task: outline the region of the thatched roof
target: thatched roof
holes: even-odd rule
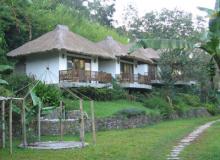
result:
[[[148,63],[152,63],[150,64],[154,63],[147,55],[148,53],[142,48],[138,49],[131,53],[130,54],[129,51],[131,46],[130,44],[126,46],[127,50],[127,53],[129,53],[128,55],[128,57],[130,57],[139,61],[145,62]]]
[[[148,48],[144,49],[144,51],[145,52],[147,57],[151,59],[156,60],[160,59],[160,57],[159,53],[155,50],[151,48]]]
[[[119,57],[122,56],[126,56],[127,54],[127,48],[122,44],[116,41],[110,36],[106,37],[103,41],[98,42],[97,45],[108,52],[110,54],[113,56]]]
[[[60,51],[62,50],[67,51],[71,53],[83,54],[84,55],[96,56],[106,58],[115,58],[112,56],[104,50],[99,47],[94,43],[70,31],[67,26],[61,25],[57,25],[57,26],[54,30],[47,33],[34,40],[30,41],[26,43],[20,47],[14,50],[10,51],[7,55],[11,57],[22,56],[23,56],[36,53],[44,53],[52,51]]]
[[[153,50],[143,49],[137,49],[137,50],[130,54],[129,55],[129,50],[132,45],[133,44],[125,45],[120,43],[116,41],[111,37],[110,36],[106,38],[106,39],[102,41],[97,43],[97,45],[103,49],[104,49],[113,56],[120,57],[124,57],[137,60],[140,61],[148,63],[153,63],[153,62],[150,57],[152,56],[147,57],[149,56],[147,55],[153,55],[155,51],[152,49]]]

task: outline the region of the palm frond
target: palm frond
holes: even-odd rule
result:
[[[206,12],[209,17],[211,17],[215,12],[215,10],[203,7],[198,7],[199,10],[202,11]]]
[[[2,79],[0,79],[0,84],[4,85],[8,85],[8,82]]]
[[[8,65],[0,65],[0,73],[2,73],[8,71],[12,71],[13,69],[13,67]]]
[[[136,49],[141,47],[145,48],[162,49],[192,49],[194,47],[192,43],[182,40],[166,39],[144,39],[140,40],[134,45],[133,46],[130,50],[130,51],[134,51]]]

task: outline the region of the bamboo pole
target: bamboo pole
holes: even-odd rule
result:
[[[82,145],[83,148],[85,146],[85,142],[84,135],[85,137],[84,128],[84,120],[83,105],[83,101],[84,100],[80,99],[80,112],[81,116],[80,127],[80,137]]]
[[[26,119],[25,104],[25,100],[23,100],[22,103],[22,110],[21,115],[22,125],[22,129],[23,143],[23,147],[26,147],[27,146],[27,142],[26,129]]]
[[[10,153],[12,156],[12,142],[13,144],[12,139],[12,99],[10,100],[9,109],[9,135],[10,149]]]
[[[38,108],[38,117],[37,115],[38,123],[38,142],[42,141],[41,140],[41,119],[40,121],[41,115],[41,105],[39,105]]]
[[[3,99],[2,104],[2,147],[5,148],[5,102]]]
[[[91,113],[92,125],[92,129],[93,139],[93,143],[96,144],[96,134],[95,125],[95,121],[94,108],[94,102],[95,101],[91,100]]]
[[[63,141],[63,103],[64,102],[60,101],[60,140]]]

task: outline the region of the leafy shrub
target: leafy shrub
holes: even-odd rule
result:
[[[44,105],[49,106],[59,106],[59,102],[61,97],[61,92],[59,88],[57,86],[53,85],[48,85],[43,83],[39,83],[35,88],[35,92],[37,96],[41,98],[41,99],[44,104]]]
[[[143,92],[134,92],[130,94],[130,95],[134,97],[135,101],[139,102],[144,103],[144,102],[149,96],[147,93]]]
[[[164,106],[164,107],[160,109],[161,113],[161,115],[162,115],[164,119],[174,119],[172,118],[173,116],[176,112],[174,109],[174,107],[169,105],[168,105]]]
[[[183,99],[184,102],[191,107],[200,107],[200,100],[198,96],[190,94],[180,94],[180,95]]]
[[[159,109],[167,107],[169,105],[166,101],[166,100],[161,97],[153,96],[151,97],[147,98],[149,99],[144,100],[144,106],[148,108],[155,109]]]
[[[177,113],[178,115],[182,115],[187,111],[189,110],[189,106],[184,103],[185,102],[181,102],[176,105],[174,105],[174,109]]]
[[[12,96],[13,94],[13,93],[3,86],[0,85],[0,96],[7,96],[5,97],[9,96]]]
[[[146,115],[146,111],[139,109],[134,108],[130,108],[128,109],[124,109],[119,111],[115,113],[116,116],[120,116],[128,118],[135,117],[143,115]]]
[[[8,86],[11,88],[7,88],[14,92],[19,91],[17,90],[21,90],[18,92],[18,95],[25,95],[28,91],[29,88],[28,87],[23,89],[22,88],[26,86],[32,82],[34,82],[34,79],[31,78],[24,74],[20,74],[16,73],[18,74],[11,74],[8,78],[7,76],[7,80],[9,84]]]
[[[205,103],[207,104],[204,104],[204,106],[211,115],[215,115],[220,113],[220,109],[217,105],[209,103]]]
[[[169,104],[164,98],[157,96],[153,96],[151,97],[150,97],[144,101],[144,106],[148,108],[155,109],[159,109],[161,114],[162,115],[164,119],[169,119],[171,115],[175,112],[174,107]]]
[[[63,101],[65,105],[65,110],[78,110],[79,108],[79,101],[75,99],[76,100],[70,99],[65,98],[64,100],[63,98]]]
[[[84,95],[94,100],[99,101],[106,101],[122,99],[126,97],[126,95],[124,91],[114,89],[102,88],[83,87],[79,87],[81,88],[75,89],[72,91],[74,92],[74,90],[76,90],[77,90],[76,95],[78,91],[79,92]],[[79,94],[78,94],[79,96],[81,95]]]

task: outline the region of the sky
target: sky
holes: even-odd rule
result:
[[[119,24],[122,23],[122,15],[127,5],[132,4],[138,10],[139,14],[139,16],[143,16],[146,12],[149,12],[153,10],[159,11],[163,8],[172,9],[176,8],[189,12],[193,13],[194,16],[200,15],[201,16],[205,16],[205,14],[197,9],[198,6],[203,7],[210,8],[214,8],[215,2],[215,0],[116,0],[116,12],[113,18],[119,22]]]

